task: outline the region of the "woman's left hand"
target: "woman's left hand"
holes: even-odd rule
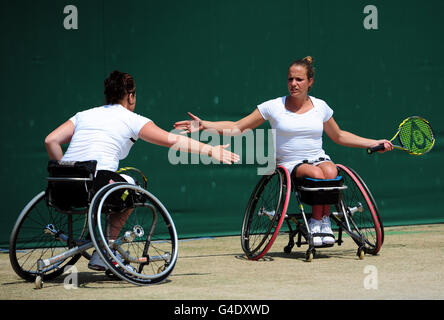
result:
[[[229,147],[229,144],[225,144],[227,145],[222,145],[214,146],[211,148],[211,152],[210,156],[214,159],[220,162],[227,164],[231,164],[239,161],[240,160],[240,156],[239,155],[228,150],[225,149]]]

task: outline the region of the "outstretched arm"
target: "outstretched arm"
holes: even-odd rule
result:
[[[180,130],[184,130],[180,133],[187,133],[194,132],[200,130],[214,130],[223,135],[230,135],[228,136],[238,135],[242,134],[245,130],[249,129],[253,129],[259,126],[265,122],[264,119],[257,108],[252,113],[238,121],[208,121],[202,120],[196,116],[189,112],[188,113],[192,120],[187,120],[176,122],[174,125],[175,129]]]
[[[385,148],[386,149],[380,152],[390,151],[393,150],[393,146],[391,142],[385,139],[379,140],[369,139],[358,136],[352,133],[347,131],[341,130],[335,121],[332,116],[328,121],[324,123],[324,130],[329,137],[336,143],[341,145],[350,147],[367,148],[371,148],[383,143]]]
[[[221,162],[228,164],[239,161],[240,157],[238,155],[227,150],[228,145],[211,146],[189,138],[185,136],[171,133],[160,128],[152,122],[149,122],[143,126],[139,133],[139,137],[145,141],[170,148],[191,153],[205,154]]]
[[[61,160],[63,156],[63,153],[61,145],[70,142],[73,135],[75,127],[72,121],[68,120],[53,131],[45,138],[45,146],[50,159],[51,160]]]

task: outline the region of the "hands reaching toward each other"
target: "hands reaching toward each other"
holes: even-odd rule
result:
[[[229,147],[229,144],[224,145],[212,146],[208,154],[209,156],[218,161],[227,164],[231,164],[239,161],[240,159],[239,155],[236,154],[228,150],[225,149]]]
[[[192,120],[187,120],[179,121],[174,124],[174,128],[177,130],[183,130],[179,133],[181,134],[185,134],[198,131],[204,129],[202,124],[202,120],[196,116],[189,112],[186,113],[189,115]]]

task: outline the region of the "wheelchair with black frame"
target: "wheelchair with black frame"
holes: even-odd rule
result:
[[[10,239],[9,255],[11,264],[15,272],[26,281],[35,282],[36,288],[41,288],[44,281],[51,280],[65,272],[65,268],[73,266],[82,256],[89,260],[91,256],[88,250],[94,248],[106,266],[108,275],[113,276],[137,285],[149,285],[165,280],[172,272],[176,264],[178,252],[178,240],[174,223],[166,208],[156,197],[146,190],[147,182],[145,175],[139,169],[128,167],[120,170],[133,178],[135,184],[127,182],[113,182],[124,180],[115,172],[115,178],[101,186],[96,182],[96,161],[72,162],[50,161],[48,165],[49,178],[47,188],[35,196],[22,210],[13,228]]]
[[[309,245],[304,258],[310,263],[315,256],[317,247],[313,243],[313,237],[324,235],[313,233],[309,228],[308,223],[311,213],[305,211],[304,205],[331,205],[330,219],[336,223],[335,242],[340,246],[343,242],[343,234],[347,234],[358,246],[357,253],[358,259],[363,259],[365,254],[377,255],[380,250],[384,240],[384,230],[377,205],[369,189],[359,175],[353,169],[337,163],[338,177],[334,179],[322,180],[303,178],[291,179],[288,170],[279,165],[272,174],[263,176],[258,183],[250,197],[242,224],[241,239],[242,248],[248,259],[253,260],[259,260],[268,252],[280,231],[285,220],[289,237],[288,243],[284,248],[284,252],[290,254],[295,244],[299,247],[303,245]],[[291,213],[287,212],[292,191],[296,198],[299,212]],[[330,247],[335,244],[328,244],[320,247]]]

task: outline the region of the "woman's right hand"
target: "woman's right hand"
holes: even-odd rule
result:
[[[177,130],[183,130],[179,133],[182,134],[186,134],[204,129],[203,127],[202,120],[198,117],[189,112],[186,113],[189,115],[192,120],[187,120],[179,121],[174,124],[174,128]]]

